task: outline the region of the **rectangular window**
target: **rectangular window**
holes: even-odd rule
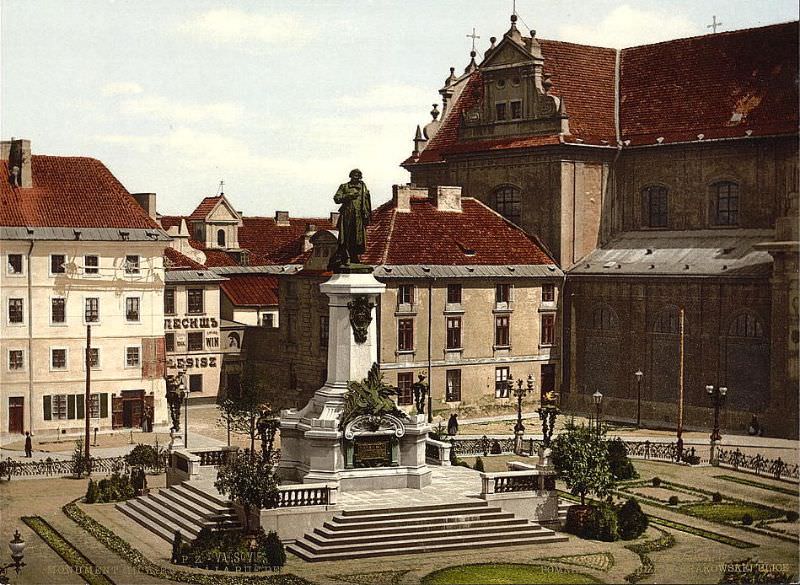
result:
[[[511,101],[510,105],[511,107],[511,119],[522,119],[522,102],[517,100],[518,101]]]
[[[406,284],[404,285],[399,285],[398,290],[398,305],[414,305],[414,286]]]
[[[9,370],[20,370],[24,369],[24,350],[9,350]]]
[[[67,419],[67,396],[62,394],[63,395],[53,395],[51,398],[51,416],[53,420],[63,420]]]
[[[21,298],[10,298],[8,301],[8,322],[14,324],[19,324],[24,322],[23,299]]]
[[[413,324],[413,319],[400,319],[398,322],[398,351],[413,351],[414,347]]]
[[[187,293],[188,305],[188,313],[195,314],[203,313],[204,309],[203,294],[203,289],[188,289]]]
[[[508,315],[498,315],[495,319],[495,346],[500,347],[507,347],[510,345],[509,328],[509,323],[510,319]]]
[[[446,402],[457,402],[461,400],[461,370],[446,370]]]
[[[67,363],[67,353],[66,349],[51,349],[51,368],[55,370],[61,370],[66,369]]]
[[[496,303],[507,303],[511,301],[511,285],[506,283],[502,284],[497,284],[495,288],[496,288]]]
[[[91,394],[89,403],[90,407],[90,418],[100,418],[100,394]]]
[[[187,346],[188,351],[203,351],[203,332],[189,332],[187,336]]]
[[[130,322],[136,322],[140,321],[140,298],[136,297],[126,297],[125,302],[126,320]]]
[[[61,254],[54,254],[50,256],[50,270],[51,274],[61,274],[65,273],[65,255]]]
[[[447,284],[447,304],[461,304],[462,300],[462,284]]]
[[[413,381],[413,372],[402,372],[398,374],[398,405],[411,405],[413,402],[413,393],[412,389]]]
[[[506,366],[502,367],[497,367],[495,374],[495,398],[509,398],[509,385],[508,381],[509,375],[509,367]]]
[[[555,288],[554,284],[548,283],[542,285],[542,302],[553,302],[555,299]]]
[[[125,367],[132,368],[139,367],[141,363],[140,347],[136,346],[130,346],[126,348],[126,358]]]
[[[555,384],[556,378],[556,368],[555,364],[544,364],[541,366],[540,381],[540,391],[542,395],[546,394],[550,392],[554,392],[556,388]]]
[[[84,257],[84,274],[99,274],[99,257],[96,255],[88,255]]]
[[[8,257],[7,274],[23,274],[23,258],[22,254],[9,254]]]
[[[65,311],[66,300],[63,298],[51,298],[51,323],[56,324],[62,324],[66,322],[66,309]]]
[[[134,275],[140,273],[140,257],[137,255],[126,255],[125,260],[125,274],[129,274]]]
[[[165,333],[165,350],[168,352],[175,352],[175,333]]]
[[[550,345],[554,344],[555,336],[555,315],[551,313],[541,314],[541,345]]]
[[[98,369],[100,366],[100,361],[99,348],[90,348],[89,353],[90,368],[94,369]],[[85,354],[85,349],[84,352]]]
[[[189,377],[189,392],[203,392],[203,374],[190,374]]]
[[[175,288],[166,288],[164,292],[164,313],[167,315],[173,315],[176,313],[175,302]]]
[[[501,121],[506,120],[506,103],[496,103],[496,120]]]
[[[320,344],[327,344],[329,340],[329,316],[325,315],[320,316]]]
[[[446,321],[447,331],[447,349],[461,349],[461,317],[447,317]]]
[[[88,323],[99,322],[99,298],[94,297],[90,298],[85,298],[85,322]]]
[[[267,314],[261,315],[261,323],[262,327],[269,328],[274,327],[274,315],[271,313]]]

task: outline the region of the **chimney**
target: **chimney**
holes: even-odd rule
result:
[[[285,227],[290,225],[289,216],[289,211],[276,211],[275,216],[275,221],[277,226]]]
[[[329,219],[330,223],[334,226],[334,230],[338,225],[339,216],[339,212],[330,212],[330,216]]]
[[[429,196],[438,211],[445,212],[462,212],[461,197],[462,188],[459,186],[437,186],[429,188]]]
[[[303,244],[303,252],[307,252],[313,248],[313,245],[311,241],[312,236],[316,233],[316,225],[312,223],[308,223],[306,227]]]
[[[411,212],[411,200],[414,198],[426,198],[428,190],[423,187],[417,187],[412,184],[407,184],[405,185],[393,185],[393,205],[398,212],[408,213]]]
[[[156,193],[133,193],[132,195],[136,201],[153,220],[156,220]]]
[[[33,188],[32,179],[31,152],[31,145],[30,140],[13,138],[9,141],[3,141],[0,150],[0,155],[2,159],[8,161],[9,181],[12,185],[21,188]]]

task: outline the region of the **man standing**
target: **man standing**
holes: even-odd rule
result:
[[[371,202],[369,190],[362,180],[362,172],[358,169],[354,169],[349,173],[350,181],[340,185],[334,197],[334,201],[340,205],[337,227],[338,231],[338,248],[331,260],[331,269],[360,263],[360,256],[366,250],[366,228],[369,223],[371,212]]]
[[[25,436],[26,434],[25,443],[25,455],[28,459],[32,457],[32,439],[30,435],[30,432],[26,431]]]

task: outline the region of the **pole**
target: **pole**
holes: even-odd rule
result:
[[[428,287],[428,321],[427,344],[427,352],[428,362],[427,366],[428,380],[428,412],[427,417],[428,423],[433,423],[432,410],[432,359],[431,355],[432,347],[432,280],[429,280]]]
[[[85,456],[87,471],[91,474],[90,457],[90,418],[91,374],[91,326],[87,324],[85,365],[85,406],[84,410],[85,420],[85,435],[84,439],[85,449]]]
[[[641,427],[641,376],[637,376],[637,429]]]
[[[184,416],[184,448],[188,448],[188,399],[189,395],[188,391],[185,391]]]
[[[684,385],[684,366],[685,344],[685,311],[683,307],[681,307],[679,316],[680,330],[680,344],[679,367],[679,397],[678,410],[677,433],[677,438],[680,440],[682,436],[683,428]]]

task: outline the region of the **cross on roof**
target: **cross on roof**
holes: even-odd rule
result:
[[[481,38],[480,36],[476,35],[476,30],[473,26],[472,33],[473,34],[467,34],[466,37],[471,38],[472,38],[472,51],[475,51],[475,40]]]
[[[717,22],[716,17],[714,14],[712,21],[712,24],[708,25],[707,26],[708,29],[712,29],[712,32],[715,33],[717,32],[717,28],[721,26],[722,26],[723,22]]]

